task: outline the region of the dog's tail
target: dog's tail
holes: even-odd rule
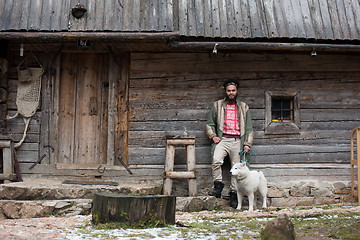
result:
[[[259,171],[260,175],[260,180],[266,183],[267,183],[267,181],[262,171]]]

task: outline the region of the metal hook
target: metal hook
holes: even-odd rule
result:
[[[220,44],[216,43],[214,45],[213,52],[211,53],[216,54],[217,54],[217,46]]]
[[[311,56],[316,56],[317,54],[315,50],[315,47],[313,47],[313,49],[311,53]]]
[[[101,168],[102,165],[100,165],[97,169],[98,172],[102,174],[103,173],[104,173],[106,168],[104,167],[102,171]]]

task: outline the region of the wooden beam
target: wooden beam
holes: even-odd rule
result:
[[[179,42],[175,41],[170,43],[170,47],[179,49],[188,50],[205,50],[209,51],[214,50],[216,45],[216,50],[247,50],[286,51],[303,51],[314,52],[315,55],[318,52],[350,52],[348,53],[360,52],[360,45],[350,44],[326,44],[304,43],[290,43],[268,42]]]
[[[196,176],[195,172],[187,172],[185,171],[181,172],[177,171],[177,172],[170,171],[166,171],[165,173],[165,177],[167,177],[173,179],[177,178],[178,179],[195,179],[196,177]],[[196,185],[195,186],[196,188]]]
[[[84,38],[84,39],[95,40],[130,40],[160,40],[173,39],[181,35],[176,31],[174,32],[159,32],[155,33],[149,32],[137,33],[111,32],[2,32],[0,38],[1,39],[51,39],[74,40]]]

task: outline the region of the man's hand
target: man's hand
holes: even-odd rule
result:
[[[250,147],[246,145],[244,147],[244,151],[247,152],[251,151],[250,150]]]
[[[216,144],[220,142],[222,140],[218,137],[216,136],[212,138],[213,142]]]

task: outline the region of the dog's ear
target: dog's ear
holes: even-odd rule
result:
[[[247,164],[244,162],[243,161],[240,165],[242,166],[240,167],[243,167]]]

